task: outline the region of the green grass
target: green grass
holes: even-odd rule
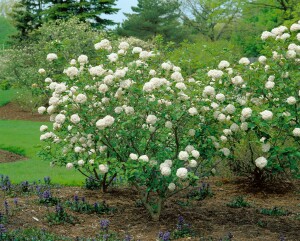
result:
[[[17,93],[17,90],[15,89],[10,89],[8,90],[0,90],[0,107],[3,106],[7,104],[14,99]]]
[[[13,147],[24,151],[25,156],[29,158],[28,160],[9,163],[4,163],[0,164],[0,174],[8,175],[13,182],[18,183],[25,180],[32,181],[36,181],[46,176],[50,176],[53,183],[58,183],[64,185],[82,185],[84,181],[84,177],[79,173],[74,170],[68,170],[63,167],[57,167],[51,168],[48,162],[40,160],[36,153],[40,150],[41,144],[39,138],[40,134],[39,127],[43,124],[50,126],[50,123],[10,120],[0,120],[0,146]]]

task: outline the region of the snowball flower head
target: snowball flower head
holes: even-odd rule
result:
[[[290,28],[290,30],[291,32],[298,31],[300,30],[300,24],[296,23],[294,24],[292,24]]]
[[[187,151],[180,151],[178,155],[179,160],[182,160],[187,161],[189,157],[189,155]]]
[[[40,131],[43,132],[47,130],[48,128],[48,126],[44,125],[43,124],[40,128]]]
[[[137,160],[138,159],[138,155],[133,153],[132,152],[129,156],[129,158],[133,160]]]
[[[66,116],[62,114],[58,114],[57,116],[56,114],[55,121],[55,122],[59,124],[63,124],[65,122]]]
[[[171,168],[168,166],[163,166],[161,169],[161,174],[164,176],[169,176],[171,173]]]
[[[154,115],[148,115],[146,121],[146,123],[153,125],[156,123],[157,119],[158,118]]]
[[[272,38],[276,36],[272,33],[268,31],[264,31],[261,36],[261,39],[264,40],[268,39],[268,38],[272,37]]]
[[[70,119],[70,121],[74,124],[75,124],[79,123],[81,119],[80,118],[78,114],[73,114]]]
[[[102,130],[107,127],[111,126],[114,122],[115,120],[112,116],[108,115],[107,116],[97,121],[96,123],[97,129],[98,127],[101,131]]]
[[[81,55],[78,57],[78,61],[81,65],[89,63],[88,62],[88,56],[84,55]]]
[[[244,118],[247,118],[251,117],[252,113],[252,109],[250,108],[244,108],[241,113]]]
[[[45,74],[46,73],[45,69],[42,68],[38,70],[39,74]]]
[[[100,42],[95,44],[94,46],[96,50],[103,49],[107,50],[111,50],[112,49],[110,41],[106,39],[104,39]]]
[[[107,56],[110,62],[116,62],[118,59],[118,54],[116,53],[111,53],[111,54]]]
[[[229,67],[230,65],[231,64],[227,61],[223,60],[219,63],[218,68],[220,69],[224,69]]]
[[[265,56],[260,56],[258,59],[259,63],[264,64],[266,63],[267,59]]]
[[[74,66],[67,68],[65,71],[65,72],[69,78],[70,77],[72,79],[79,74],[79,70],[75,67]]]
[[[203,94],[206,96],[214,96],[215,94],[215,89],[211,86],[206,86],[203,91]]]
[[[199,151],[195,150],[192,150],[191,153],[193,157],[197,159],[197,157],[198,159],[200,155]]]
[[[182,168],[177,169],[176,176],[181,179],[186,179],[188,175],[188,170],[187,169],[182,167]]]
[[[168,186],[168,188],[170,191],[174,191],[176,189],[176,185],[174,183],[170,183]]]
[[[267,164],[268,163],[266,158],[264,157],[260,157],[255,160],[255,164],[259,169],[263,169]]]
[[[100,164],[99,167],[100,173],[103,174],[107,173],[109,169],[107,165],[103,164]]]
[[[225,95],[220,93],[218,94],[217,94],[215,98],[219,101],[221,102],[225,101]]]
[[[76,104],[77,103],[80,103],[81,104],[86,102],[87,100],[87,96],[83,94],[78,94],[75,99]]]
[[[222,77],[223,75],[223,71],[219,70],[211,70],[207,73],[208,77],[210,77],[214,79],[218,79]]]
[[[147,155],[143,155],[139,157],[139,160],[144,162],[148,162],[149,161],[149,157]]]
[[[193,168],[197,166],[197,161],[196,160],[192,160],[189,162],[189,166]]]
[[[198,112],[196,108],[195,107],[191,107],[188,111],[191,116],[194,116],[198,114]]]
[[[54,53],[50,53],[48,54],[46,59],[51,62],[52,61],[58,59],[58,56]]]
[[[262,117],[262,119],[267,120],[271,120],[273,117],[273,113],[272,112],[268,110],[264,110],[263,112],[260,112],[260,114]]]
[[[73,164],[71,163],[67,163],[66,166],[67,169],[72,169],[73,168]]]
[[[267,81],[265,85],[265,88],[268,89],[272,89],[275,85],[276,84],[272,81]]]
[[[250,64],[250,60],[248,58],[244,57],[239,60],[239,64],[245,65],[249,65]]]
[[[42,106],[38,108],[38,113],[40,114],[44,114],[46,111],[46,107]]]
[[[82,160],[80,160],[77,162],[79,166],[83,166],[85,162],[83,161],[85,160],[80,159]]]
[[[295,97],[291,96],[289,97],[288,97],[286,101],[289,105],[293,105],[297,103],[295,102],[297,102]]]
[[[300,137],[300,128],[295,128],[292,133],[294,133],[292,134],[296,137]]]
[[[186,90],[187,88],[185,84],[181,82],[180,83],[176,83],[175,87],[179,89],[180,90]]]
[[[119,47],[119,49],[126,51],[129,47],[129,43],[124,41],[122,43],[121,41],[118,47]]]

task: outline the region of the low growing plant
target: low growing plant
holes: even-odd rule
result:
[[[264,208],[260,209],[259,213],[260,212],[262,214],[270,216],[285,216],[289,214],[289,212],[281,208],[277,207],[275,207],[268,209],[269,208]]]
[[[67,223],[71,224],[75,224],[77,221],[74,217],[68,214],[64,209],[62,205],[59,204],[55,206],[55,212],[49,212],[47,216],[46,217],[47,220],[50,225],[55,225]]]
[[[190,191],[187,195],[187,198],[191,199],[198,200],[198,201],[203,200],[214,195],[209,184],[207,183],[202,182],[201,186],[195,190]]]
[[[245,200],[243,196],[238,196],[236,197],[229,203],[226,205],[232,208],[243,208],[243,207],[247,208],[251,207],[250,203],[249,203]]]

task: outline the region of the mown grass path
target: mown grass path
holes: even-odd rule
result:
[[[58,183],[64,185],[82,185],[84,178],[74,170],[68,170],[63,167],[50,167],[49,163],[42,160],[37,155],[41,147],[41,143],[39,139],[40,135],[39,127],[43,124],[48,125],[50,129],[51,125],[51,122],[40,122],[21,120],[2,120],[0,115],[0,148],[8,150],[18,149],[22,151],[28,159],[16,162],[0,163],[0,174],[8,175],[12,181],[17,183],[25,180],[32,181],[37,181],[44,178],[46,176],[50,176],[54,183]],[[9,102],[14,94],[14,90],[10,90],[6,91],[0,91],[0,106]]]

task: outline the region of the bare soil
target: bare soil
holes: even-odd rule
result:
[[[103,193],[97,190],[93,191],[84,189],[80,187],[63,187],[52,190],[53,196],[58,197],[64,201],[73,199],[74,195],[84,196],[89,203],[100,202],[104,200],[112,207],[117,208],[117,212],[113,214],[100,216],[92,214],[81,214],[73,212],[66,208],[67,212],[78,218],[79,222],[74,225],[67,224],[54,226],[50,226],[45,219],[48,210],[53,211],[54,207],[48,208],[37,203],[37,196],[19,197],[20,210],[15,212],[9,220],[7,227],[11,229],[33,227],[43,228],[55,233],[71,237],[81,236],[88,237],[94,237],[99,231],[99,219],[110,219],[110,229],[121,234],[129,233],[141,241],[155,241],[159,231],[170,231],[175,229],[179,214],[183,216],[187,223],[191,224],[192,229],[197,233],[197,238],[185,238],[179,240],[218,240],[225,237],[229,232],[234,236],[233,241],[274,241],[279,240],[280,236],[284,236],[286,241],[300,241],[300,192],[294,190],[284,194],[268,194],[261,192],[250,193],[244,189],[242,185],[232,180],[214,178],[206,181],[211,185],[214,196],[201,201],[186,199],[186,193],[178,194],[166,203],[161,218],[160,222],[153,222],[143,207],[136,204],[138,197],[136,192],[128,188],[113,189],[110,193]],[[262,208],[272,208],[278,207],[288,211],[288,216],[270,216],[264,215],[259,212]],[[251,208],[231,208],[226,205],[238,196],[242,196],[251,204]],[[8,202],[13,206],[13,198],[7,198]],[[0,191],[0,203],[4,201],[2,196]]]
[[[13,102],[11,102],[6,105],[1,107],[0,108],[0,120],[20,120],[37,121],[41,121],[41,122],[45,121],[49,121],[49,116],[45,115],[39,115],[36,111],[36,113],[31,112],[22,110],[18,104]]]
[[[22,160],[26,160],[26,157],[7,151],[3,150],[0,149],[0,163],[13,162],[19,161]]]

